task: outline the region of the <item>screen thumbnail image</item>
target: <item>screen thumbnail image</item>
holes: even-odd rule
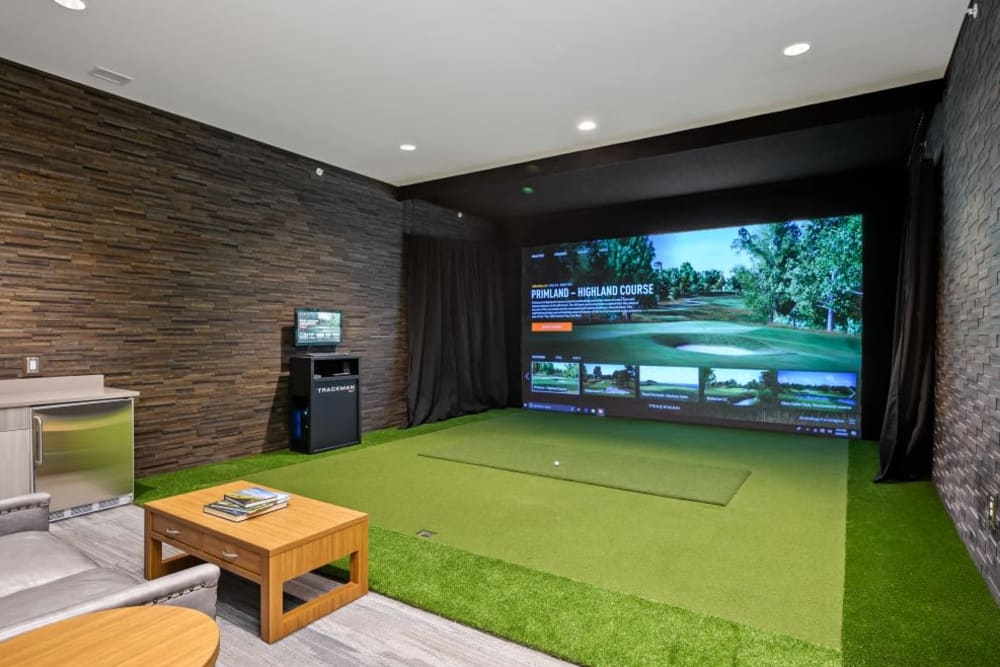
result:
[[[857,395],[857,374],[852,372],[794,371],[778,370],[779,401],[783,407],[815,411],[834,412],[844,412],[856,410],[858,404]]]
[[[584,363],[583,393],[619,397],[634,397],[636,388],[636,365],[606,363]]]
[[[697,401],[699,392],[699,369],[694,367],[654,366],[641,365],[639,369],[639,389],[641,397],[650,398],[668,399],[682,401]]]
[[[772,370],[750,369],[704,368],[705,402],[718,403],[742,408],[774,403],[777,396],[777,372]]]
[[[538,393],[553,393],[578,395],[580,392],[579,363],[575,362],[545,361],[531,361],[531,391]]]

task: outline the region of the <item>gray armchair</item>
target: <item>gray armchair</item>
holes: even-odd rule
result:
[[[150,581],[140,581],[117,569],[101,567],[80,551],[51,534],[48,529],[49,495],[43,492],[0,500],[0,605],[0,641],[64,619],[95,611],[126,606],[165,604],[191,607],[215,617],[219,568],[211,564],[203,564]]]

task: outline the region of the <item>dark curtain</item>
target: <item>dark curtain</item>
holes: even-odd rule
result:
[[[923,159],[910,168],[910,198],[900,262],[893,341],[893,355],[889,393],[880,442],[880,471],[874,481],[912,480],[927,477],[931,470],[934,406],[934,348],[936,303],[938,191],[936,170],[931,159]]]
[[[507,405],[507,385],[502,268],[502,257],[496,248],[458,241],[415,236],[408,236],[406,245],[409,339],[409,370],[407,390],[408,424],[412,426]]]

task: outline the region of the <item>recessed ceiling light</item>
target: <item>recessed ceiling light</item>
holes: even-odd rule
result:
[[[73,10],[77,10],[77,11],[86,9],[86,3],[82,0],[54,0],[57,4],[67,9]]]
[[[583,120],[577,124],[577,129],[584,132],[589,131],[596,129],[597,125],[596,121],[590,120]]]
[[[808,42],[798,42],[790,45],[784,48],[783,51],[784,55],[791,57],[801,55],[810,50],[811,46]]]
[[[116,85],[123,86],[133,81],[133,78],[105,67],[97,66],[89,72],[91,76]]]
[[[401,144],[399,147],[401,151],[407,151],[407,152],[416,150],[416,146],[412,144]]]

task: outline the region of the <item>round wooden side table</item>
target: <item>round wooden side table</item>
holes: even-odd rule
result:
[[[0,664],[42,666],[86,665],[90,667],[142,667],[173,666],[212,667],[218,656],[220,636],[217,623],[206,614],[189,608],[164,605],[119,608],[96,612],[64,620],[12,638],[0,644]]]

